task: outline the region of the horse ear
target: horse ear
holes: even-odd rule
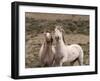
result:
[[[46,35],[46,29],[44,29],[43,32],[44,35]]]
[[[46,32],[45,31],[43,32],[44,36],[46,36]]]
[[[63,26],[60,26],[61,33],[62,31],[64,33],[65,32],[63,28]]]
[[[64,29],[62,27],[61,31],[64,33],[65,33]]]
[[[55,32],[57,30],[57,26],[55,26]]]

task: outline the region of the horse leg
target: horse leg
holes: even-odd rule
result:
[[[60,66],[64,65],[63,64],[62,60],[60,63]]]
[[[83,65],[83,57],[80,56],[78,59],[79,65]]]
[[[71,62],[70,65],[73,66],[75,62]]]
[[[62,58],[64,59],[61,59],[60,64],[60,66],[63,66],[63,63],[66,62],[66,58]]]
[[[83,65],[83,53],[84,55],[82,48],[81,49],[79,53],[80,54],[78,58],[79,65]]]
[[[77,57],[75,60],[70,63],[71,65],[72,67],[78,59]]]

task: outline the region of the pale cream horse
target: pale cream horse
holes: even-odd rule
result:
[[[68,45],[65,44],[64,40],[63,31],[62,27],[58,26],[56,26],[55,31],[55,38],[56,42],[55,49],[56,52],[55,57],[55,62],[56,66],[62,66],[64,62],[65,63],[66,62],[71,64],[72,66],[76,60],[79,62],[79,65],[83,65],[83,51],[80,45],[76,44]]]
[[[54,56],[55,52],[53,44],[53,39],[51,33],[48,32],[44,33],[44,40],[40,49],[39,54],[40,63],[41,61],[42,65],[42,66],[46,67],[45,66],[51,67],[49,66],[53,66],[54,60]]]

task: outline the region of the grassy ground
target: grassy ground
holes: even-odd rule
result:
[[[40,67],[40,63],[38,57],[39,52],[41,45],[43,41],[43,35],[39,34],[38,35],[33,37],[32,35],[29,35],[25,38],[27,38],[26,45],[26,56],[25,60],[26,62],[25,61],[26,65],[27,68]],[[89,36],[77,34],[76,35],[72,34],[74,35],[70,34],[69,35],[65,35],[65,37],[66,43],[70,45],[71,44],[77,43],[77,44],[81,45],[82,48],[84,52],[84,65],[88,65],[89,63],[89,44],[88,40],[89,42],[88,37]]]

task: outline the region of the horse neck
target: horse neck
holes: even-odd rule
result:
[[[52,51],[52,44],[48,44],[45,42],[44,41],[43,48],[43,54],[48,55],[50,55]]]
[[[63,47],[64,45],[65,47],[65,43],[62,37],[57,43],[56,41],[56,47],[59,51],[59,48]]]

